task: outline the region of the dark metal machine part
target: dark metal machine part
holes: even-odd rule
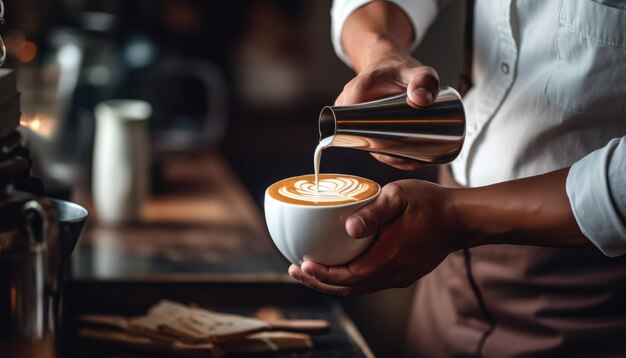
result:
[[[10,356],[22,356],[27,350],[46,345],[54,349],[53,343],[55,338],[60,339],[61,301],[64,263],[73,250],[88,215],[87,210],[74,203],[37,196],[26,191],[16,190],[20,188],[28,188],[27,183],[31,181],[29,152],[20,146],[6,145],[13,142],[10,137],[18,132],[14,132],[1,140],[0,173],[0,318],[0,349]]]

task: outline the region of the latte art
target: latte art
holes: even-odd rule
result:
[[[299,200],[315,202],[325,202],[346,201],[344,202],[358,201],[357,196],[367,191],[369,185],[365,183],[361,183],[357,180],[353,178],[343,177],[339,177],[334,179],[327,179],[319,181],[318,187],[313,183],[303,180],[297,181],[292,188],[284,186],[279,189],[279,193],[284,196]]]
[[[319,186],[316,187],[314,175],[308,175],[286,179],[273,184],[268,190],[269,194],[273,197],[279,200],[291,203],[307,205],[338,205],[361,201],[375,195],[379,190],[379,185],[370,180],[353,176],[337,174],[319,174]]]

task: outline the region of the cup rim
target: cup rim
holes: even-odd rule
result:
[[[266,188],[265,193],[265,199],[269,198],[281,204],[282,205],[286,205],[298,207],[318,209],[331,208],[335,208],[351,206],[370,202],[377,198],[381,192],[382,188],[380,184],[375,181],[371,179],[355,175],[350,174],[336,173],[321,173],[319,174],[332,175],[343,175],[368,180],[376,184],[378,188],[377,192],[371,196],[363,200],[342,204],[320,205],[311,205],[291,203],[285,202],[275,198],[270,195],[268,191],[271,186],[281,181],[290,179],[315,174],[307,174],[297,175],[281,179],[273,183]]]

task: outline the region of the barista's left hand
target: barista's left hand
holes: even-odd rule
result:
[[[431,183],[417,180],[403,180],[386,185],[376,200],[360,210],[347,220],[346,227],[348,234],[356,239],[379,233],[377,238],[366,252],[356,259],[346,265],[329,267],[307,260],[299,267],[293,264],[288,271],[291,276],[311,288],[328,293],[346,296],[347,295],[362,294],[394,287],[407,287],[434,269],[448,254],[461,248],[461,243],[457,241],[460,236],[456,224],[451,201],[447,198],[448,190]]]
[[[566,181],[569,167],[540,175],[474,188],[450,189],[426,182],[415,180],[398,181],[385,186],[377,199],[348,218],[346,228],[348,234],[356,239],[365,237],[378,232],[378,238],[364,254],[344,266],[327,267],[310,261],[303,262],[301,268],[291,265],[289,274],[310,287],[324,292],[341,295],[363,294],[387,288],[408,286],[432,270],[450,253],[459,249],[491,244],[525,245],[598,250],[582,233],[573,214],[566,190]]]

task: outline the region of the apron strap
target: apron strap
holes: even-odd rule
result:
[[[465,23],[464,40],[463,63],[463,67],[456,84],[457,89],[463,97],[473,85],[472,76],[473,45],[474,15],[474,10],[475,0],[465,0]]]

